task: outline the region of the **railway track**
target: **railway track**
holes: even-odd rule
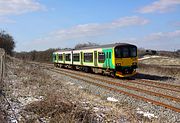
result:
[[[180,85],[171,84],[159,82],[150,80],[139,79],[135,79],[137,80],[142,83],[136,83],[138,84],[143,84],[149,86],[160,88],[172,91],[180,92]],[[53,67],[54,65],[53,64],[45,63],[40,63],[42,64],[49,67]],[[137,82],[134,80],[130,81],[135,83]],[[40,64],[36,62],[34,62],[37,64]],[[114,79],[113,77],[112,79]]]
[[[149,80],[143,80],[145,79],[141,80],[143,79],[138,79],[138,81],[145,83],[152,84],[165,87],[175,88],[179,90],[176,91],[180,92],[179,89],[180,91],[180,85],[175,85],[164,83],[151,81]]]
[[[173,92],[178,92],[179,94],[180,90],[179,85],[175,85],[164,83],[156,82],[147,80],[143,80],[140,79],[136,80],[123,80],[122,82],[128,83],[126,82],[134,84],[135,83],[136,84],[143,85],[151,87],[158,88],[166,90],[175,91]],[[113,78],[111,79],[114,80],[118,80],[119,82],[119,79]],[[80,72],[80,73],[84,74],[84,72]],[[68,69],[64,69],[62,70],[66,70]],[[68,72],[70,72],[69,69]],[[86,76],[88,76],[87,74]],[[164,87],[165,86],[167,87]],[[172,88],[173,87],[175,88]]]
[[[45,64],[44,63],[40,65],[46,69],[50,70],[50,71],[58,73],[63,74],[72,78],[84,81],[90,84],[92,84],[109,90],[124,94],[128,96],[130,96],[134,98],[139,99],[146,102],[150,102],[156,105],[158,105],[172,110],[176,112],[180,113],[180,108],[167,104],[162,102],[147,98],[142,96],[127,92],[123,90],[115,88],[101,84],[93,82],[95,80],[101,81],[107,83],[108,85],[112,85],[121,87],[127,89],[135,91],[142,93],[144,93],[153,96],[162,98],[167,99],[170,101],[174,101],[178,103],[180,102],[180,98],[175,97],[168,95],[147,90],[123,84],[106,80],[98,78],[99,77],[92,77],[91,75],[87,75],[87,72],[85,77],[93,80],[91,81],[81,77],[84,77],[84,72],[82,72],[74,73],[78,71],[67,70],[69,69],[54,68],[52,64]],[[136,80],[123,80],[123,82],[135,83],[137,84],[154,87],[157,88],[164,89],[177,92],[180,92],[178,89],[179,89],[179,85],[169,84],[165,83],[157,82],[146,80],[140,80],[140,82],[139,82]],[[113,78],[112,78],[114,80],[118,80]],[[176,88],[177,89],[172,89],[172,88]],[[62,72],[63,71],[65,72]]]
[[[133,83],[137,84],[151,87],[155,88],[159,89],[158,88],[171,91],[178,92],[179,94],[180,90],[180,85],[177,85],[165,83],[149,80],[137,79],[133,80],[130,80],[126,81],[128,80],[124,80],[122,81],[130,83],[135,84]],[[48,66],[49,67],[53,67],[53,64],[43,63],[41,64],[44,65],[47,67]],[[114,80],[118,80],[120,79],[112,78]],[[40,64],[36,62],[35,62],[35,64]]]
[[[139,79],[135,81],[134,80],[130,81],[126,81],[126,82],[133,83],[141,85],[150,86],[151,87],[158,88],[166,90],[175,91],[173,92],[178,92],[179,94],[180,90],[178,88],[180,87],[177,85],[173,85],[165,83],[156,82],[147,80],[141,80]],[[173,88],[171,88],[171,86],[176,86]],[[174,89],[175,88],[177,89]]]
[[[180,109],[171,105],[158,101],[151,99],[135,94],[119,89],[112,87],[102,84],[101,84],[94,82],[94,79],[98,80],[99,82],[100,80],[101,79],[92,77],[91,80],[87,79],[87,76],[85,76],[75,73],[77,74],[72,74],[72,72],[66,71],[63,72],[56,69],[49,69],[50,71],[62,74],[78,80],[81,80],[93,85],[98,86],[102,88],[108,89],[108,90],[124,94],[131,97],[142,100],[146,102],[150,102],[156,105],[158,105],[172,110],[178,112],[180,112]],[[160,94],[148,91],[148,92],[142,89],[141,88],[141,92],[151,94],[149,95],[164,97],[162,98],[167,98],[178,102],[180,101],[179,98],[175,98],[170,96]],[[114,85],[119,86],[124,88],[133,90],[137,91],[140,89],[134,88],[136,87],[126,86],[122,84],[111,82],[102,80],[100,81],[105,82],[109,85]],[[89,79],[89,76],[88,77]]]
[[[129,89],[140,92],[155,96],[157,96],[168,99],[178,102],[180,102],[180,98],[178,98],[171,96],[155,92],[139,88],[132,86],[131,86],[124,84],[119,83],[107,80],[95,77],[87,75],[86,76],[86,77],[92,79],[104,82],[108,84],[109,84],[121,87],[128,89]],[[78,76],[82,76],[81,77],[85,75],[82,74],[69,71],[63,70],[64,71]],[[59,71],[54,71],[57,72]],[[56,70],[58,70],[57,68]]]
[[[126,81],[128,80],[124,80],[122,81],[130,83],[135,84],[133,83],[137,84],[151,87],[159,89],[159,88],[162,89],[171,91],[178,92],[179,94],[180,90],[180,85],[177,85],[165,83],[149,80],[137,79],[133,80],[130,80]],[[49,66],[47,67],[52,67],[55,65],[46,63],[41,63],[41,64],[47,66],[45,67]],[[114,80],[118,80],[120,79],[112,78]],[[35,64],[40,64],[36,62],[35,62]]]

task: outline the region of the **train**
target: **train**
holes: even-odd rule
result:
[[[135,45],[126,43],[114,43],[116,44],[98,45],[100,46],[84,47],[79,49],[65,50],[60,50],[53,52],[53,62],[55,67],[61,67],[68,68],[85,71],[86,72],[90,72],[99,73],[112,76],[115,77],[129,77],[133,76],[137,73],[136,70],[138,66],[137,63],[138,63],[137,52],[137,48]]]

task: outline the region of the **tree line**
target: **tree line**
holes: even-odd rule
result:
[[[16,52],[14,55],[15,57],[20,59],[30,61],[45,62],[52,62],[52,59],[53,55],[52,57],[53,52],[57,51],[58,50],[73,50],[70,48],[66,48],[60,49],[62,48],[55,49],[51,49],[53,48],[43,51],[36,51],[36,50],[28,52]],[[97,44],[89,42],[88,43],[84,43],[78,44],[72,49],[79,49],[85,47],[93,46],[97,46]]]
[[[49,50],[41,51],[37,51],[33,50],[35,51],[25,52],[15,52],[14,55],[16,58],[27,61],[34,61],[41,62],[45,62],[49,63],[47,62],[52,62],[52,54],[55,50],[56,51],[60,49],[47,49]]]
[[[0,48],[3,48],[6,52],[9,55],[13,56],[13,55],[17,58],[24,60],[32,61],[43,62],[51,62],[52,60],[52,56],[53,52],[59,50],[64,50],[69,49],[71,48],[59,49],[51,49],[53,48],[43,51],[36,51],[36,50],[28,52],[14,52],[15,44],[14,38],[11,35],[4,31],[0,31]],[[180,49],[176,51],[172,52],[173,51],[158,51],[158,52],[154,50],[147,50],[140,48],[142,49],[138,49],[138,55],[139,57],[143,57],[145,55],[157,55],[155,54],[166,56],[172,57],[176,57],[180,58]],[[87,42],[89,43],[80,43],[76,45],[73,49],[80,49],[84,47],[95,46],[99,45],[95,43]]]

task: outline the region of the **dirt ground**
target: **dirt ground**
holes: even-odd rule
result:
[[[25,123],[40,123],[69,122],[73,123],[78,122],[92,122],[96,123],[101,122],[120,122],[127,123],[134,122],[132,123],[141,122],[153,122],[155,123],[160,121],[160,119],[150,119],[141,115],[137,115],[134,109],[136,108],[125,104],[121,105],[117,103],[112,101],[108,101],[96,95],[91,94],[87,89],[84,89],[79,86],[72,83],[67,80],[61,79],[57,79],[57,75],[50,73],[39,66],[34,64],[30,64],[27,62],[12,58],[8,57],[7,59],[6,68],[7,75],[4,81],[5,85],[3,91],[6,95],[7,99],[11,105],[10,107],[4,99],[1,104],[2,113],[0,111],[0,118],[4,119],[3,117],[6,116],[4,122],[6,121],[16,123],[16,122]],[[143,60],[139,62],[145,64],[152,64],[149,62]],[[145,72],[146,66],[140,68],[140,71]],[[6,111],[6,115],[2,114]],[[153,70],[158,73],[156,69]],[[176,64],[178,64],[179,60]]]
[[[167,77],[168,79],[166,80],[171,80],[173,81],[169,81],[175,83],[180,84],[180,58],[174,58],[162,56],[152,56],[146,55],[148,56],[144,56],[144,57],[139,59],[139,63],[138,68],[139,66],[138,72],[141,73],[149,75],[155,75],[151,78],[158,76],[160,76],[165,78]]]
[[[143,118],[138,116],[133,112],[133,108],[127,105],[119,106],[116,102],[108,101],[96,95],[93,95],[86,90],[65,80],[61,79],[62,80],[56,79],[55,74],[49,73],[39,66],[15,59],[8,58],[6,65],[7,65],[7,75],[4,81],[5,82],[4,91],[6,93],[6,97],[9,102],[12,106],[8,106],[8,103],[4,100],[1,105],[2,110],[6,112],[6,120],[9,122],[35,123],[39,122],[40,123],[48,122],[52,123],[57,122],[119,122],[136,122],[144,120],[148,122],[153,120]]]

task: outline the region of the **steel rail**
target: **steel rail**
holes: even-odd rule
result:
[[[164,83],[157,82],[146,80],[141,80],[135,81],[137,80],[132,80],[130,81],[131,80],[125,82],[140,84],[141,85],[143,85],[152,87],[159,88],[172,91],[176,92],[180,92],[180,90],[178,89],[174,89],[175,88],[179,88],[180,86],[179,85],[175,85]],[[47,66],[52,67],[53,65],[54,64],[45,63],[41,63]],[[38,64],[40,63],[33,62],[32,63]],[[174,88],[172,89],[173,88],[168,88],[167,86],[172,87]],[[118,79],[113,78],[113,79],[118,80]],[[156,84],[154,85],[150,85],[152,84]],[[162,87],[162,86],[166,86],[166,87]],[[140,81],[142,82],[137,82]],[[151,84],[149,84],[150,82]],[[160,86],[157,86],[158,85]]]
[[[97,83],[91,81],[86,79],[80,78],[78,76],[74,76],[63,72],[57,71],[55,72],[57,72],[65,75],[75,79],[84,81],[91,84],[104,88],[109,90],[112,91],[125,94],[126,95],[130,96],[134,98],[139,99],[146,102],[151,102],[153,104],[167,108],[172,110],[176,112],[179,112],[180,114],[180,109],[176,107],[160,102],[159,102],[155,100],[150,99],[134,94],[121,90],[107,86]],[[51,71],[53,71],[52,69]]]
[[[144,82],[140,80],[141,82],[134,80],[129,81],[131,80],[127,81],[127,82],[134,83],[142,85],[149,86],[157,88],[159,88],[172,91],[176,92],[180,92],[180,90],[170,88],[166,87],[159,86],[155,85],[151,85],[146,83],[141,83]]]
[[[89,76],[90,75],[87,76],[86,74],[86,78],[87,77],[94,80],[98,80],[104,82],[108,84],[117,86],[133,90],[140,92],[142,92],[150,95],[157,96],[165,98],[178,102],[180,102],[180,98],[178,98],[171,96],[160,93],[155,92],[139,88],[123,84],[115,82],[110,81],[103,79],[95,77]],[[77,73],[69,71],[68,70],[69,73],[74,74],[80,76],[82,76],[83,78],[84,75]],[[58,72],[58,70],[56,70],[54,71]]]
[[[148,80],[143,80],[145,79],[141,80],[143,79],[138,79],[138,81],[141,81],[145,83],[149,83],[157,85],[168,86],[173,88],[177,88],[180,89],[180,85],[175,85],[164,83],[156,82]]]

